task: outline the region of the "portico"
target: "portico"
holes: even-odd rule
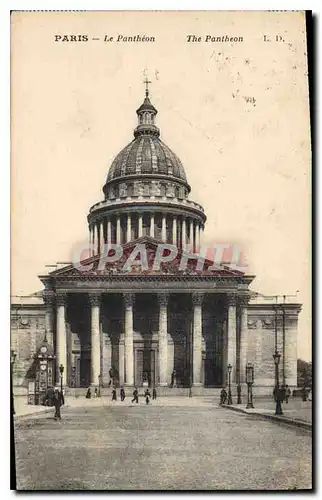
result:
[[[100,377],[104,385],[109,383],[109,369],[113,369],[116,374],[115,384],[129,386],[142,385],[144,373],[150,385],[170,386],[172,371],[176,372],[177,384],[182,387],[195,386],[219,387],[226,382],[226,369],[229,362],[234,368],[232,381],[237,382],[237,373],[243,373],[246,362],[245,344],[247,340],[247,302],[250,294],[236,290],[238,279],[234,278],[221,279],[222,284],[214,289],[217,278],[210,279],[190,276],[145,276],[124,276],[121,281],[119,276],[106,276],[87,284],[85,278],[68,283],[68,270],[61,273],[55,271],[51,277],[51,284],[56,290],[48,290],[47,321],[47,328],[55,333],[57,366],[66,365],[64,384],[69,385],[71,376],[76,376],[75,386],[97,385]],[[232,288],[229,292],[224,290],[225,286]],[[243,278],[245,282],[251,278]]]

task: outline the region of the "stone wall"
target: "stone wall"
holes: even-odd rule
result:
[[[45,333],[45,310],[43,305],[23,305],[19,304],[18,306],[13,305],[11,311],[11,348],[17,354],[13,368],[13,386],[28,386],[28,379],[33,378],[33,358],[44,339]]]

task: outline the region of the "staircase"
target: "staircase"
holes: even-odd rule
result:
[[[177,388],[165,387],[156,387],[157,395],[159,397],[189,397],[190,388],[175,387]],[[191,394],[193,397],[200,396],[205,397],[203,396],[216,397],[219,401],[221,388],[196,387],[192,387]],[[88,388],[70,388],[66,387],[65,392],[66,396],[81,397],[85,397]],[[100,390],[100,396],[111,397],[112,391],[112,387],[105,387]],[[125,386],[124,389],[127,396],[132,395],[134,387]],[[138,387],[139,396],[143,396],[146,388],[142,387]],[[116,388],[118,397],[119,395],[120,388]],[[93,396],[95,387],[92,387],[92,395]],[[151,395],[152,397],[152,388],[149,388]]]

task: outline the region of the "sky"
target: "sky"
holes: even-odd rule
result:
[[[304,14],[299,12],[21,12],[12,14],[11,148],[12,278],[12,294],[29,294],[43,287],[37,276],[47,270],[46,265],[70,260],[75,244],[88,240],[87,217],[90,206],[103,199],[102,187],[113,158],[132,139],[137,120],[135,111],[144,98],[143,72],[146,68],[150,81],[151,101],[158,110],[157,124],[161,131],[161,138],[182,160],[192,190],[189,198],[202,204],[207,216],[203,243],[237,242],[245,253],[249,274],[257,275],[250,288],[267,295],[297,295],[297,300],[303,304],[299,318],[298,357],[311,360],[310,192],[311,166],[309,110]],[[154,37],[156,42],[116,42],[118,35],[133,36],[138,34]],[[214,37],[243,37],[243,42],[205,42],[207,35]],[[58,36],[70,36],[87,35],[88,41],[54,41]],[[193,34],[201,38],[201,42],[187,42],[187,36]],[[104,36],[113,37],[113,41],[104,42]]]

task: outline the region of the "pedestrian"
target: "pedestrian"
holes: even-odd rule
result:
[[[135,386],[135,390],[133,392],[133,396],[132,403],[134,402],[139,403],[138,396],[138,391],[136,387]]]
[[[91,399],[91,389],[92,388],[88,387],[87,392],[85,397],[88,399]]]
[[[155,387],[153,389],[152,395],[152,399],[155,400],[157,399],[157,393]]]
[[[117,401],[117,397],[116,390],[117,389],[113,388],[112,395],[112,401]]]
[[[113,368],[110,368],[109,372],[109,376],[110,378],[108,386],[111,386],[112,382],[113,382],[114,374]]]
[[[120,392],[120,398],[122,402],[124,401],[125,397],[125,392],[123,387],[121,387]]]
[[[97,398],[98,396],[98,391],[96,387],[95,386],[94,393],[94,398]]]
[[[151,395],[148,388],[147,388],[145,392],[146,405],[147,404],[149,404],[150,399]]]
[[[58,388],[55,388],[54,395],[54,402],[55,410],[54,419],[57,420],[57,419],[61,420],[61,414],[60,409],[62,405],[62,395]]]
[[[281,402],[284,402],[286,398],[286,388],[284,384],[283,384],[280,390],[280,398]]]
[[[285,388],[285,402],[288,403],[288,401],[291,395],[291,391],[288,385],[286,385]]]
[[[224,387],[223,387],[220,394],[220,405],[225,404],[227,397],[227,393]]]

